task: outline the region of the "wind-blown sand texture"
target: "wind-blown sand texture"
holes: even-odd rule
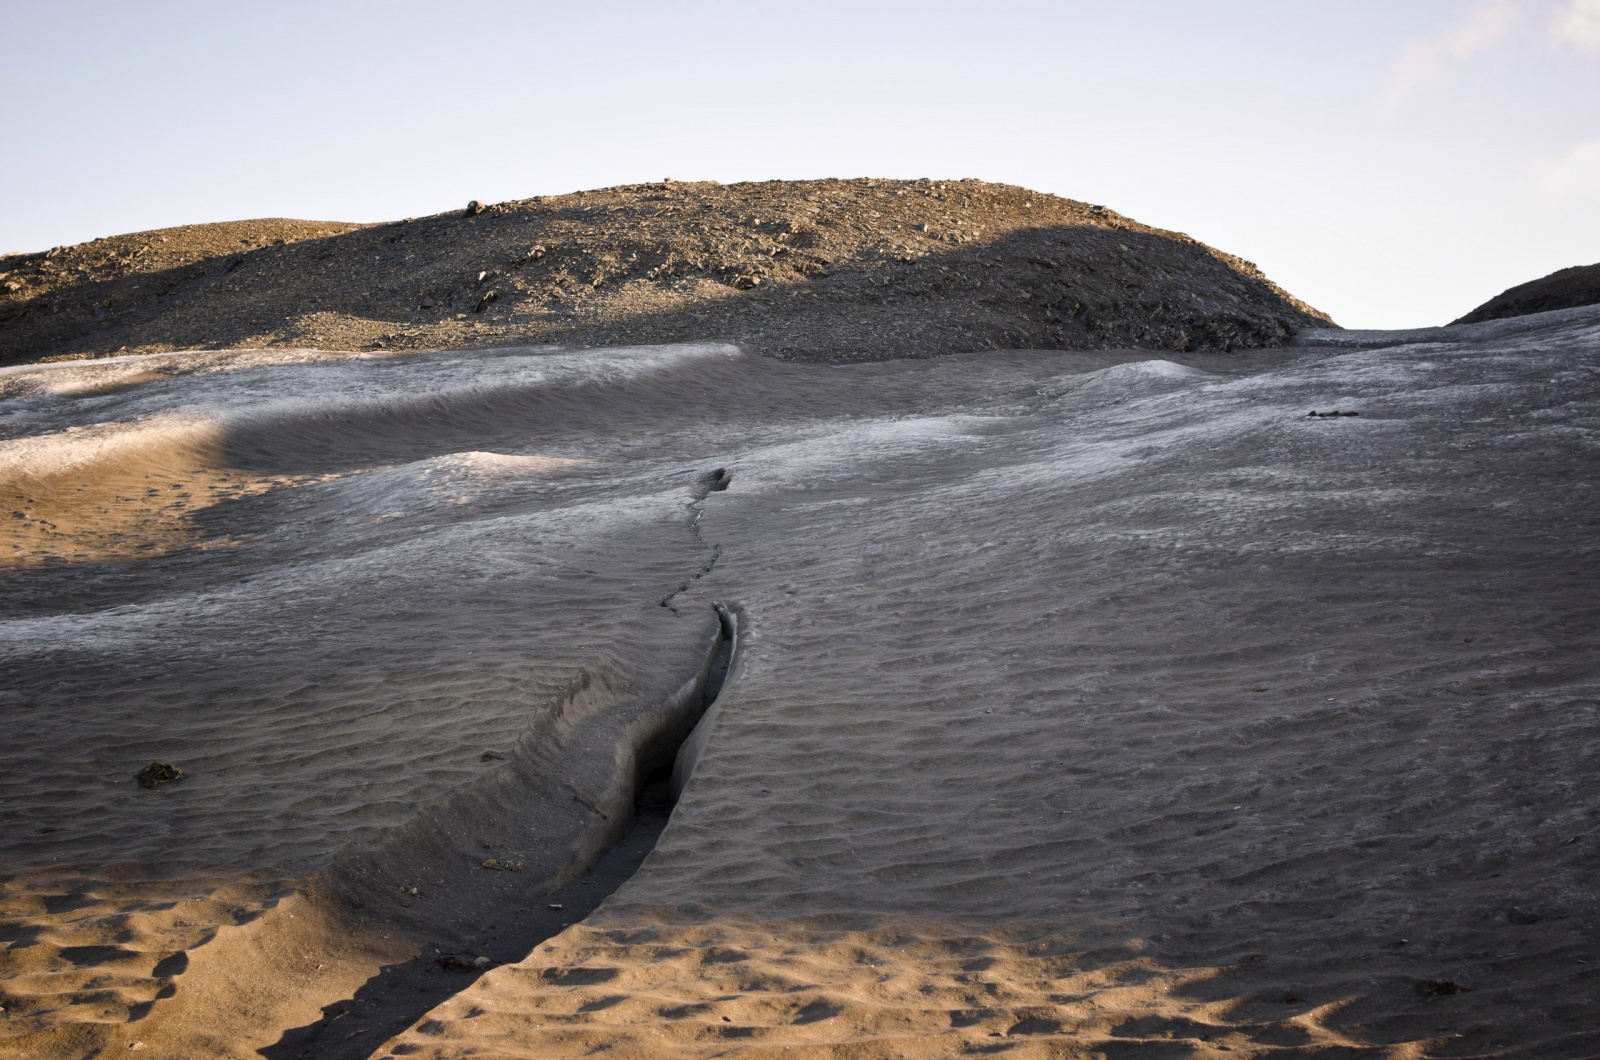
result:
[[[981,181],[859,179],[720,184],[663,182],[510,202],[386,224],[352,225],[274,219],[195,226],[118,236],[40,253],[0,256],[0,362],[206,348],[436,349],[538,343],[584,346],[724,339],[750,350],[799,361],[856,361],[999,348],[1147,348],[1178,351],[1278,345],[1296,328],[1325,325],[1328,318],[1270,283],[1254,265],[1177,233],[1155,229],[1099,206]]]
[[[1600,312],[1528,330],[1224,354],[1009,351],[839,367],[786,364],[712,344],[572,352],[531,348],[361,357],[291,353],[172,355],[0,374],[11,444],[51,466],[158,466],[185,499],[130,493],[163,545],[134,561],[37,497],[31,511],[75,543],[22,535],[4,579],[0,847],[5,856],[2,1050],[14,1055],[291,1056],[1588,1056],[1600,1051],[1597,929],[1600,589],[1595,551]],[[739,651],[693,742],[683,797],[642,869],[584,920],[560,927],[585,868],[624,828],[637,777],[661,770],[699,710],[721,632],[713,601],[738,618]],[[154,757],[182,766],[184,780],[144,791],[132,775]],[[493,957],[482,977],[437,970],[444,953]],[[221,499],[188,484],[225,476],[252,489]],[[418,982],[408,1014],[385,983]]]

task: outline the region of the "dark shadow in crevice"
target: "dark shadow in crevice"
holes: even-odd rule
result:
[[[320,1021],[286,1031],[277,1042],[258,1051],[266,1060],[354,1060],[371,1056],[383,1043],[471,984],[490,967],[523,960],[537,945],[585,918],[638,871],[668,823],[677,800],[672,781],[674,765],[687,733],[678,728],[640,751],[630,827],[584,873],[533,902],[509,902],[497,911],[468,952],[446,953],[432,949],[411,960],[382,969],[353,996],[324,1007]],[[722,633],[714,646],[699,705],[700,716],[715,702],[726,680],[735,646],[731,613],[717,604]],[[487,958],[488,963],[478,968],[477,958]]]

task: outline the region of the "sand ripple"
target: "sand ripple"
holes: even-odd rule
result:
[[[714,600],[738,607],[741,650],[680,803],[646,866],[596,916],[462,992],[394,1042],[398,1054],[835,1055],[1591,1055],[1599,1022],[1594,773],[1600,766],[1600,586],[1595,585],[1600,376],[1595,329],[1581,322],[1479,340],[1122,364],[1115,355],[1013,352],[838,369],[768,363],[714,347],[573,354],[515,351],[257,367],[128,384],[79,424],[68,397],[29,395],[32,437],[183,412],[225,425],[206,459],[281,485],[187,514],[201,543],[146,560],[42,564],[5,574],[3,702],[15,739],[0,785],[7,866],[5,990],[46,1056],[87,1040],[179,1049],[202,1031],[196,1012],[234,1010],[193,971],[252,959],[283,983],[285,966],[229,938],[295,938],[278,910],[319,907],[304,880],[334,881],[406,932],[453,914],[466,934],[473,861],[438,872],[427,901],[392,906],[408,856],[431,865],[504,844],[554,880],[604,829],[570,848],[533,843],[525,820],[578,829],[586,800],[632,768],[608,758],[645,700],[660,701],[699,664]],[[349,963],[298,998],[209,1027],[206,1050],[247,1055],[390,959],[330,918]],[[186,780],[149,793],[130,778],[152,756],[182,763]],[[125,911],[161,892],[194,915]]]

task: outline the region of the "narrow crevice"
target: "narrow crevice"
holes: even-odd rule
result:
[[[702,696],[702,709],[699,715],[702,719],[719,698],[730,671],[737,646],[737,618],[735,612],[717,602],[712,605],[718,615],[721,634],[706,680]],[[674,759],[679,750],[674,747]]]
[[[583,919],[637,872],[667,825],[681,789],[674,779],[681,749],[723,690],[736,648],[736,618],[727,608],[715,603],[720,629],[705,667],[698,700],[679,724],[662,728],[637,749],[630,823],[584,872],[542,895],[507,896],[498,908],[484,909],[482,933],[463,937],[460,952],[444,952],[430,945],[414,959],[383,968],[352,996],[324,1007],[320,1021],[285,1032],[276,1043],[259,1051],[267,1059],[353,1060],[368,1057],[384,1042],[469,985],[489,968],[522,960],[542,942]]]
[[[676,748],[670,772],[671,793],[674,800],[680,796],[692,775],[720,712],[719,703],[722,691],[739,647],[739,625],[737,612],[714,602],[719,622],[720,640],[706,678],[702,710],[693,728]]]

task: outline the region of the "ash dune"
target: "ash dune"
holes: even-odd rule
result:
[[[725,1052],[1107,1054],[1584,1055],[1595,1047],[1592,773],[1597,764],[1592,470],[1600,322],[1592,317],[1498,339],[1153,358],[1148,353],[1017,351],[836,367],[785,364],[717,346],[227,359],[166,355],[162,375],[109,390],[71,380],[112,366],[64,364],[9,375],[14,418],[39,445],[95,425],[155,430],[177,411],[211,424],[210,467],[275,478],[272,488],[193,512],[194,544],[135,562],[89,559],[9,568],[6,602],[6,1046],[17,1055],[84,1055],[140,1043],[154,1055],[706,1055]],[[715,636],[714,600],[738,611],[740,648],[666,832],[635,876],[582,922],[519,954],[505,922],[580,875],[623,825],[636,783],[683,739]],[[500,964],[427,1011],[406,1011],[374,986],[391,967],[438,982],[434,954],[482,952]],[[183,765],[183,781],[146,792],[131,777],[152,756]],[[520,874],[483,869],[489,857],[525,864]]]
[[[1218,365],[1117,367],[1038,380],[1037,395],[955,430],[967,439],[899,457],[895,474],[821,479],[777,505],[745,481],[763,462],[731,460],[735,482],[702,521],[725,555],[701,591],[739,598],[748,615],[739,665],[684,799],[646,867],[593,917],[427,1015],[382,1055],[811,1055],[1202,1055],[1587,1056],[1596,1050],[1593,768],[1598,754],[1592,475],[1600,313],[1533,340],[1405,346],[1303,357],[1240,375]],[[1359,408],[1358,418],[1312,420],[1317,407]],[[1189,382],[1154,392],[1124,385],[1153,378]]]
[[[982,184],[965,193],[1066,217],[898,264],[1012,278],[1041,266],[999,253],[1069,232],[1112,315],[1051,322],[1032,287],[1001,312],[984,287],[868,297],[879,266],[705,290],[605,277],[575,304],[589,321],[538,333],[512,293],[484,305],[522,335],[590,337],[679,319],[795,326],[774,358],[722,342],[433,349],[175,351],[0,368],[0,494],[11,509],[0,547],[0,1008],[0,1056],[306,1056],[1591,1056],[1600,1048],[1595,772],[1600,762],[1600,598],[1595,550],[1600,308],[1405,332],[1341,332],[1206,247]],[[196,233],[184,290],[131,295],[97,339],[74,314],[81,281],[60,280],[61,313],[5,334],[62,354],[172,345],[213,306],[238,342],[277,308],[246,270],[331,240],[366,256],[385,227],[271,228]],[[595,194],[600,212],[724,202],[697,223],[716,230],[763,189],[665,186]],[[961,181],[803,185],[906,222]],[[425,223],[482,235],[556,221],[529,204]],[[861,316],[780,315],[781,296],[832,280]],[[986,341],[1146,342],[1151,348],[989,349],[926,357],[992,325]],[[213,285],[216,240],[249,237],[262,248]],[[182,780],[142,789],[133,775],[155,758],[183,768]],[[930,306],[978,327],[896,331]],[[469,329],[441,313],[432,337],[466,342]],[[1176,310],[1184,291],[1240,310]],[[1158,299],[1117,301],[1144,281],[1167,285]],[[149,283],[155,269],[91,282]]]
[[[1151,228],[1102,207],[981,181],[818,180],[733,184],[664,182],[481,206],[453,214],[362,226],[274,219],[163,230],[0,258],[0,362],[212,347],[313,346],[325,349],[420,349],[536,343],[588,346],[722,339],[790,360],[831,361],[921,356],[986,348],[1086,348],[1223,349],[1279,344],[1297,327],[1325,325],[1328,318],[1274,286],[1251,264],[1176,233]]]

